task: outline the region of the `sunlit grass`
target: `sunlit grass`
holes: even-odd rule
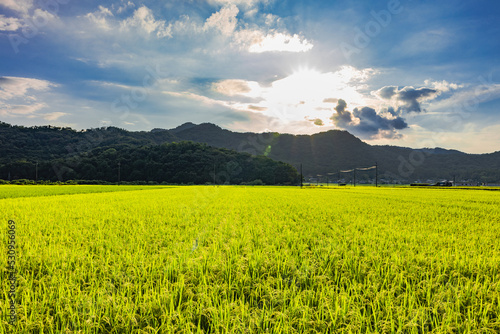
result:
[[[18,315],[17,332],[49,333],[70,332],[78,333],[261,332],[401,333],[500,332],[500,193],[485,191],[352,187],[321,190],[278,187],[179,187],[134,191],[24,198],[8,198],[0,200],[1,221],[13,219],[17,224]],[[7,322],[7,289],[3,289],[1,327],[4,332],[10,327]],[[2,269],[2,286],[7,287],[7,269]],[[1,268],[7,268],[4,255]]]
[[[51,185],[0,185],[0,199],[8,198],[27,197],[52,196],[56,195],[75,194],[110,192],[149,189],[153,188],[153,186],[122,185],[110,186],[112,185],[57,185],[59,186]],[[155,186],[159,188],[165,188],[168,186]]]

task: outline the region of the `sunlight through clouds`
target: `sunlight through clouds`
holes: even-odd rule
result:
[[[281,33],[275,33],[271,35],[268,35],[250,45],[249,50],[250,52],[257,53],[277,51],[282,52],[284,51],[289,52],[307,52],[313,48],[313,44],[306,39],[302,38],[296,34],[292,36]]]
[[[330,101],[341,98],[351,101],[352,106],[362,105],[366,103],[366,99],[359,90],[361,83],[369,79],[373,72],[371,69],[359,70],[352,67],[343,67],[337,71],[324,73],[311,69],[301,69],[284,78],[273,81],[269,87],[263,86],[256,82],[241,80],[225,80],[214,83],[212,88],[217,92],[232,97],[243,96],[261,99],[260,103],[252,103],[248,110],[261,113],[269,117],[275,118],[284,123],[312,119],[314,124],[320,126],[330,123],[329,119],[333,111]]]

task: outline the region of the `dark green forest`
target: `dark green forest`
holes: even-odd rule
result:
[[[299,176],[295,168],[288,164],[276,161],[263,156],[253,156],[249,154],[187,141],[157,144],[170,138],[165,134],[144,138],[140,133],[120,138],[123,130],[112,128],[78,132],[65,128],[42,127],[21,129],[17,135],[25,143],[15,146],[5,145],[7,138],[1,130],[2,156],[0,166],[0,180],[28,179],[42,181],[95,180],[109,182],[138,182],[184,184],[275,184],[291,185],[299,183]],[[9,126],[8,129],[20,130]]]

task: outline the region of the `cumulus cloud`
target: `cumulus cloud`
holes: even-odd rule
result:
[[[364,132],[369,133],[376,133],[380,130],[399,130],[407,128],[408,126],[404,119],[398,116],[392,119],[387,118],[380,115],[372,108],[368,107],[364,107],[360,109],[355,108],[353,112],[354,117],[358,118],[361,121],[357,125],[358,129]]]
[[[40,30],[54,21],[57,17],[56,13],[51,9],[50,5],[48,6],[44,3],[37,2],[34,4],[33,1],[18,1],[14,2],[9,0],[0,0],[0,10],[4,6],[15,12],[14,16],[10,17],[0,14],[0,31],[11,32],[22,30],[24,37],[27,35],[32,36],[38,34]],[[37,8],[33,5],[40,5],[43,8]]]
[[[0,6],[1,6],[5,7],[22,14],[28,14],[28,12],[33,6],[33,0],[4,0],[0,1]]]
[[[423,87],[421,88],[415,88],[411,86],[407,86],[401,89],[396,86],[386,86],[376,91],[372,92],[372,94],[380,98],[380,99],[395,103],[399,107],[402,112],[420,112],[425,111],[421,105],[422,102],[436,98],[441,92],[440,90],[436,89]]]
[[[111,28],[110,23],[108,23],[107,17],[109,17],[113,16],[112,12],[107,8],[100,5],[97,11],[90,13],[86,14],[85,17],[95,25],[99,28],[103,29],[104,30],[110,30]]]
[[[387,100],[392,98],[397,93],[398,87],[394,86],[387,86],[385,87],[384,87],[375,92],[376,95],[382,99],[386,99]]]
[[[220,53],[226,49],[254,53],[277,52],[307,52],[313,48],[314,44],[299,32],[290,32],[282,21],[280,17],[272,14],[262,14],[249,20],[254,23],[247,22],[249,11],[240,14],[245,6],[243,1],[222,1],[217,3],[223,7],[215,11],[207,18],[202,20],[197,16],[182,15],[178,18],[167,21],[155,16],[151,9],[143,5],[125,17],[119,14],[134,6],[132,2],[123,1],[124,7],[112,6],[108,8],[100,5],[98,9],[83,16],[87,22],[81,22],[82,28],[77,32],[88,32],[95,35],[95,31],[89,30],[88,21],[93,22],[91,27],[106,33],[102,35],[103,40],[107,39],[126,38],[126,40],[135,40],[137,33],[142,34],[154,35],[159,38],[173,38],[183,43],[174,43],[175,46],[183,45],[187,49],[191,49],[197,53],[203,53],[207,54],[211,52]],[[117,45],[123,48],[126,43],[122,42]]]
[[[22,20],[21,20],[17,18],[9,17],[5,17],[4,15],[0,15],[0,31],[11,31],[9,32],[16,31],[24,27],[25,26]]]
[[[211,15],[206,21],[203,30],[206,31],[210,29],[214,29],[218,31],[223,35],[227,36],[231,36],[235,30],[238,22],[237,16],[239,12],[239,10],[235,4],[229,4],[221,9],[221,10]]]
[[[135,11],[132,17],[128,18],[121,23],[121,27],[127,30],[132,28],[136,28],[140,29],[150,35],[151,34],[155,33],[156,36],[160,38],[167,37],[172,37],[172,24],[167,25],[165,20],[156,20],[152,11],[152,10],[145,6],[142,6]]]
[[[352,114],[348,111],[346,110],[347,106],[347,104],[345,100],[341,99],[339,99],[337,105],[334,109],[337,112],[330,117],[332,118],[330,118],[337,127],[345,128],[351,126],[353,122]]]
[[[119,14],[120,14],[130,8],[136,7],[135,6],[135,4],[133,2],[129,1],[128,2],[121,6],[119,6],[116,12]]]
[[[132,37],[129,33],[133,32],[138,33],[143,36],[144,34],[149,35],[153,35],[159,38],[172,37],[172,24],[160,19],[156,19],[152,10],[144,5],[134,11],[132,15],[121,20],[114,15],[112,10],[101,5],[99,5],[97,10],[82,16],[93,24],[93,27],[114,35],[117,32],[125,33],[128,38]],[[127,9],[136,6],[131,2],[129,2],[115,11],[119,14]]]
[[[441,92],[446,92],[454,90],[457,90],[466,86],[463,84],[450,83],[445,80],[432,82],[426,79],[425,84],[431,86],[435,89]]]
[[[242,49],[253,53],[276,52],[306,52],[313,48],[313,44],[303,37],[296,34],[291,34],[285,30],[279,32],[273,29],[265,29],[256,26],[252,27],[239,28],[239,22],[237,17],[239,13],[239,9],[234,2],[227,2],[219,11],[212,14],[205,22],[202,29],[203,32],[215,31],[226,37],[232,37],[233,41],[233,45],[238,46]],[[271,25],[275,22],[279,22],[279,17],[270,14],[264,16],[266,25]]]
[[[407,129],[408,125],[402,117],[393,115],[390,111],[384,114],[378,113],[374,109],[369,107],[355,108],[352,113],[347,110],[347,104],[344,99],[339,99],[337,106],[334,108],[336,112],[330,118],[336,127],[345,129],[352,132],[360,137],[373,139],[380,138],[385,138],[396,139],[401,137],[397,130]]]

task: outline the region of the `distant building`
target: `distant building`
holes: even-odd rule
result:
[[[434,186],[453,186],[453,181],[449,181],[443,180],[445,181],[441,181],[434,184]]]
[[[462,182],[457,182],[456,181],[455,186],[466,187],[475,186],[479,186],[480,184],[476,182],[468,181],[460,181]]]

